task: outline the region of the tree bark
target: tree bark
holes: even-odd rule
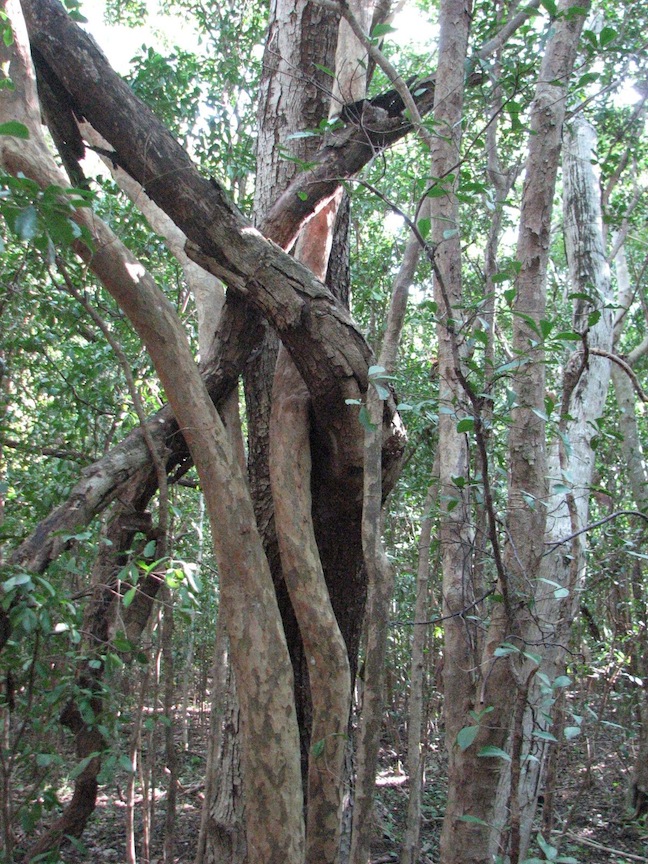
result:
[[[524,659],[525,645],[535,637],[528,586],[537,577],[544,550],[546,483],[545,425],[541,419],[545,396],[543,348],[538,336],[545,311],[545,274],[548,257],[552,207],[565,111],[565,84],[571,75],[583,18],[575,9],[569,14],[574,2],[562,2],[543,58],[531,116],[531,125],[516,258],[522,264],[516,283],[514,329],[513,346],[520,368],[513,378],[515,397],[508,442],[509,458],[508,502],[506,520],[507,541],[497,565],[499,599],[494,605],[481,663],[476,663],[464,646],[463,668],[444,669],[446,688],[446,730],[450,761],[450,804],[445,817],[442,836],[442,864],[467,861],[487,863],[495,854],[506,855],[510,838],[508,819],[510,796],[497,793],[501,780],[505,789],[509,763],[497,756],[478,756],[484,746],[506,749],[518,692],[528,686],[531,661]],[[474,744],[462,750],[455,737],[462,727],[477,724],[479,728]],[[462,626],[457,633],[457,644],[446,645],[446,657],[460,657],[466,634]],[[496,561],[500,553],[496,524],[490,525]],[[468,581],[452,580],[445,590],[447,596]],[[481,670],[475,683],[465,669]],[[453,611],[457,611],[465,595],[459,594]],[[501,648],[503,642],[516,646],[509,651]],[[464,558],[456,567],[468,566]],[[464,821],[465,814],[477,821]]]
[[[244,767],[250,803],[248,814],[248,845],[255,860],[301,863],[303,855],[303,833],[298,735],[292,690],[292,671],[267,563],[256,528],[253,511],[242,470],[226,433],[203,384],[175,312],[140,266],[136,293],[124,278],[121,255],[116,258],[112,242],[96,244],[92,263],[146,345],[189,446],[203,486],[221,578],[221,596],[232,646],[233,660],[242,691],[240,695],[244,748]],[[131,267],[139,267],[131,258]]]
[[[474,680],[470,672],[476,665],[477,628],[460,614],[475,600],[471,569],[472,530],[468,489],[469,456],[467,437],[456,430],[458,420],[467,413],[467,400],[458,379],[460,359],[456,332],[460,327],[462,292],[461,268],[462,260],[459,230],[459,205],[451,187],[448,194],[431,200],[432,236],[435,270],[435,298],[440,313],[437,327],[439,376],[439,535],[443,584],[444,648],[444,711],[448,765],[448,802],[441,835],[441,861],[453,861],[465,854],[468,861],[471,849],[464,838],[466,825],[456,820],[465,812],[471,812],[475,793],[462,770],[461,755],[455,744],[456,737],[473,703]],[[443,179],[460,161],[465,63],[472,5],[461,0],[445,0],[440,7],[440,34],[434,116],[441,134],[435,139],[431,155],[431,176]]]
[[[317,159],[318,167],[298,175],[272,208],[272,212],[260,227],[263,233],[278,243],[283,235],[291,243],[305,220],[309,218],[321,203],[335,194],[343,177],[353,175],[378,152],[405,135],[411,128],[406,124],[395,128],[392,119],[377,124],[375,135],[352,127],[344,128],[332,141],[321,148]],[[14,562],[34,572],[42,572],[67,545],[60,536],[90,521],[115,498],[119,484],[124,483],[150,459],[140,431],[135,430],[109,454],[86,471],[66,502],[57,508],[14,554]],[[219,328],[213,341],[210,355],[204,359],[203,368],[207,387],[215,403],[226,397],[235,385],[246,359],[261,338],[259,314],[236,294],[229,292]],[[168,450],[170,472],[178,465],[181,472],[191,466],[187,450],[172,413],[167,406],[150,420],[150,432],[161,454]],[[431,107],[432,90],[421,96],[419,110],[423,113]],[[21,107],[14,98],[11,104],[20,117]],[[391,457],[394,451],[388,443],[386,456]],[[302,186],[307,189],[308,205],[301,195],[305,194]],[[346,363],[338,371],[345,375]],[[91,46],[90,57],[97,50]],[[137,111],[133,122],[137,122]]]
[[[583,347],[567,359],[564,371],[560,429],[561,437],[550,445],[547,466],[549,487],[546,508],[548,516],[545,537],[545,550],[534,588],[534,614],[536,633],[528,632],[528,640],[542,645],[541,671],[552,683],[565,672],[566,650],[572,625],[577,613],[586,574],[586,533],[575,537],[565,546],[555,544],[562,539],[582,531],[588,523],[590,490],[596,457],[592,445],[596,423],[604,411],[610,375],[610,361],[606,358],[587,352],[598,350],[609,352],[612,346],[613,317],[611,307],[613,300],[609,270],[604,253],[599,179],[593,167],[596,145],[594,129],[578,116],[565,126],[563,152],[563,203],[565,242],[572,292],[591,296],[593,301],[575,300],[572,328],[583,335]],[[522,857],[528,846],[548,743],[536,734],[549,731],[555,690],[549,695],[541,677],[536,676],[531,683],[525,720],[525,753],[532,753],[538,760],[525,759],[519,787],[509,794],[517,795],[520,811],[521,851]],[[601,313],[596,323],[590,323],[590,316]],[[571,487],[566,493],[563,488],[566,483]]]

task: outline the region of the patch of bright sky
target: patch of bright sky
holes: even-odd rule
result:
[[[176,46],[194,52],[199,49],[197,36],[190,19],[185,17],[160,14],[158,2],[148,2],[149,11],[141,26],[132,27],[121,24],[106,24],[104,19],[106,6],[105,0],[85,0],[81,10],[88,23],[82,26],[90,33],[109,60],[114,69],[121,75],[128,73],[131,59],[141,50],[142,46],[151,47],[163,53]]]
[[[175,46],[194,51],[198,50],[198,40],[189,18],[160,14],[158,2],[148,2],[149,12],[141,26],[134,26],[106,24],[104,18],[106,6],[105,0],[85,0],[81,12],[89,21],[84,27],[93,37],[104,52],[117,72],[124,74],[128,72],[131,60],[145,44],[162,52],[170,47]],[[416,53],[432,51],[436,45],[438,34],[438,26],[427,19],[423,12],[412,3],[408,3],[396,14],[392,26],[396,29],[387,37],[395,46],[405,48]]]
[[[396,31],[389,34],[389,40],[401,47],[411,49],[415,54],[433,50],[436,46],[438,38],[438,25],[434,22],[429,21],[425,14],[412,3],[404,6],[395,16],[392,25]]]

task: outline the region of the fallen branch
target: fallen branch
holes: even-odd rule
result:
[[[639,862],[648,862],[648,857],[635,854],[603,845],[599,843],[569,831],[564,835],[575,841],[599,850]],[[551,833],[559,834],[562,833],[558,830]]]

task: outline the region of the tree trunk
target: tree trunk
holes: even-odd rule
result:
[[[407,723],[408,734],[407,749],[407,771],[409,779],[409,791],[407,820],[400,857],[400,864],[417,864],[420,853],[421,802],[425,773],[424,749],[422,743],[424,713],[425,649],[431,640],[427,638],[429,598],[430,549],[433,519],[431,511],[436,508],[438,488],[435,484],[430,486],[424,503],[418,551],[416,595],[412,641],[412,651]]]
[[[455,822],[464,812],[472,812],[473,792],[463,773],[455,741],[473,701],[474,680],[469,671],[476,667],[477,628],[461,615],[461,611],[471,607],[475,599],[471,570],[473,531],[470,517],[468,487],[469,456],[466,436],[456,431],[457,423],[467,412],[466,398],[458,379],[460,359],[456,332],[460,324],[462,292],[458,202],[453,193],[432,199],[431,209],[435,272],[435,297],[439,311],[439,323],[437,327],[439,374],[439,535],[443,584],[444,648],[444,708],[446,743],[448,755],[448,800],[441,838],[441,861],[469,860],[470,849],[462,837],[455,836],[455,824],[465,833],[465,823]],[[460,160],[464,81],[464,70],[472,7],[461,0],[445,0],[440,7],[440,34],[434,116],[441,134],[435,138],[432,151],[431,177],[444,178]]]
[[[540,670],[553,683],[565,670],[565,653],[586,573],[586,534],[579,534],[588,524],[590,487],[594,470],[595,454],[591,444],[597,421],[603,412],[608,389],[611,362],[606,358],[588,353],[599,350],[608,353],[612,345],[612,297],[609,269],[604,254],[599,180],[592,166],[596,144],[593,129],[581,118],[576,118],[565,129],[563,168],[563,204],[566,248],[572,292],[592,296],[594,301],[576,300],[573,316],[573,329],[583,335],[583,349],[569,356],[564,369],[560,427],[561,438],[550,446],[547,468],[550,488],[547,503],[548,519],[545,540],[546,547],[535,588],[535,618],[540,624],[535,640],[544,646]],[[523,854],[528,845],[547,742],[536,735],[548,730],[555,691],[548,695],[546,682],[538,675],[531,686],[525,729],[528,748],[538,759],[526,761],[518,796],[521,810],[521,849]],[[554,544],[573,534],[578,534],[566,546]],[[566,482],[572,487],[566,493]]]
[[[501,551],[493,510],[489,518],[494,558],[498,576],[498,599],[494,602],[488,634],[480,664],[470,655],[466,629],[455,618],[446,631],[446,656],[464,660],[444,672],[446,684],[446,731],[449,754],[449,802],[442,833],[442,864],[491,862],[494,855],[507,855],[510,843],[514,852],[520,845],[518,803],[500,791],[510,784],[509,763],[498,755],[478,756],[485,746],[501,751],[511,744],[512,723],[520,697],[525,695],[533,674],[533,662],[524,656],[527,642],[536,640],[530,609],[528,586],[537,576],[543,553],[546,487],[545,428],[542,416],[545,392],[543,351],[537,336],[545,310],[545,275],[548,256],[552,207],[565,109],[565,89],[555,83],[570,78],[583,19],[580,14],[568,14],[573,1],[562,3],[544,55],[531,116],[531,132],[523,193],[517,258],[522,266],[517,278],[514,308],[523,314],[514,318],[513,346],[520,368],[513,378],[515,405],[511,413],[506,547]],[[453,613],[466,606],[469,569],[460,579],[444,565],[444,594],[456,598]],[[465,747],[455,737],[462,728],[478,726],[473,743]],[[454,566],[458,575],[468,567],[469,546]],[[450,476],[465,477],[466,459]],[[456,628],[456,639],[450,643],[448,632]],[[472,681],[470,668],[481,673]],[[480,417],[475,417],[478,443]],[[455,554],[463,548],[455,541]],[[484,475],[485,497],[488,478]]]
[[[636,508],[644,514],[648,514],[648,473],[637,419],[636,398],[632,383],[626,371],[613,362],[611,372],[616,401],[619,409],[619,425],[622,436],[622,451]],[[635,819],[648,812],[648,665],[643,648],[646,639],[635,641],[637,674],[644,682],[638,697],[640,727],[638,733],[638,746],[629,788],[629,803]],[[626,312],[634,293],[629,274],[624,247],[620,246],[615,263],[616,275],[619,288],[619,311],[615,328],[615,339],[619,340]],[[641,561],[637,560],[634,565],[637,571],[633,579],[633,589],[638,627],[645,633],[647,604],[645,590],[643,586]],[[626,358],[629,364],[636,362],[646,351],[645,340]]]

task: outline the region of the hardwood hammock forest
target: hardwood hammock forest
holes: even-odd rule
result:
[[[648,860],[647,471],[646,461],[648,8],[637,0],[495,0],[222,0],[0,0],[0,862],[89,861],[245,864],[521,864]]]

